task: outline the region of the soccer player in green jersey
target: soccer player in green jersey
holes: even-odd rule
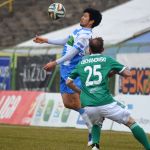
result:
[[[150,143],[144,131],[135,121],[131,116],[128,110],[124,108],[119,105],[118,104],[111,95],[108,88],[108,80],[110,72],[112,71],[124,77],[128,77],[131,76],[129,69],[115,60],[110,57],[100,54],[104,51],[103,44],[103,39],[99,37],[97,38],[91,39],[89,43],[89,50],[91,55],[83,57],[82,61],[78,63],[78,64],[69,77],[68,76],[67,85],[72,89],[80,94],[80,98],[82,107],[84,107],[86,113],[87,113],[91,123],[93,125],[92,129],[92,139],[93,141],[92,150],[99,150],[99,142],[100,136],[98,132],[95,132],[99,129],[93,127],[95,126],[94,125],[98,125],[103,122],[103,118],[108,118],[119,123],[121,123],[125,125],[130,128],[135,138],[144,146],[146,150],[150,150]],[[73,80],[78,77],[80,77],[82,86],[81,90],[77,87],[74,85]]]

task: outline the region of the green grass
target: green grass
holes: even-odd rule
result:
[[[90,150],[91,148],[86,147],[87,143],[87,130],[82,129],[66,128],[57,128],[39,127],[17,126],[4,125],[0,125],[0,150]],[[102,150],[143,150],[143,148],[133,137],[131,133],[118,132],[106,131],[102,131],[101,144],[101,146]]]

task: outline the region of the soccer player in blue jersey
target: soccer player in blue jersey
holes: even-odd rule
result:
[[[90,8],[88,8],[83,11],[83,15],[80,20],[80,27],[74,30],[70,35],[63,39],[51,39],[43,38],[39,36],[35,37],[34,42],[39,43],[45,43],[58,45],[62,45],[64,46],[61,58],[51,62],[48,62],[44,67],[45,70],[48,71],[52,69],[57,65],[60,64],[60,74],[61,78],[60,85],[60,90],[62,97],[64,105],[66,108],[73,109],[77,111],[82,115],[83,119],[86,119],[86,116],[84,112],[84,109],[81,108],[80,101],[78,93],[75,92],[66,85],[66,81],[68,77],[72,71],[85,54],[86,49],[88,49],[89,45],[89,40],[92,36],[92,28],[93,28],[100,24],[102,17],[101,13],[97,10]],[[79,88],[80,86],[80,80],[78,77],[75,81],[75,83]]]
[[[103,118],[108,118],[119,123],[121,123],[129,127],[135,138],[143,145],[146,150],[150,150],[150,143],[144,131],[135,121],[131,116],[128,110],[119,105],[118,104],[111,95],[108,88],[108,82],[109,74],[112,70],[113,71],[120,75],[124,77],[128,77],[132,76],[128,68],[118,62],[110,57],[100,54],[104,51],[103,44],[103,39],[101,38],[94,38],[96,39],[91,39],[89,43],[91,55],[83,57],[82,61],[77,64],[76,67],[68,78],[67,82],[66,84],[71,88],[80,94],[80,98],[82,107],[84,107],[85,111],[88,115],[90,120],[93,125],[97,124],[98,125],[103,122]],[[97,129],[93,127],[92,130],[92,140],[93,138],[92,150],[99,150],[99,142],[100,136],[98,131],[97,133]],[[81,91],[76,85],[73,84],[73,80],[75,80],[78,77],[80,77],[82,85]]]

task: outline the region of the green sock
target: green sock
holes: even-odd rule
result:
[[[135,138],[144,146],[146,150],[150,150],[150,143],[146,134],[143,129],[144,128],[142,128],[136,123],[134,123],[130,128]]]
[[[99,144],[101,131],[101,127],[100,127],[97,125],[93,125],[92,130],[92,141],[95,145],[96,143]]]

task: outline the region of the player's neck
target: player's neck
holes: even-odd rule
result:
[[[92,28],[88,27],[84,27],[82,26],[83,29],[90,30],[91,32]]]
[[[101,53],[92,53],[89,55],[101,55]]]
[[[92,26],[88,24],[89,25],[81,26],[83,25],[79,25],[83,28],[87,29],[92,30]]]

